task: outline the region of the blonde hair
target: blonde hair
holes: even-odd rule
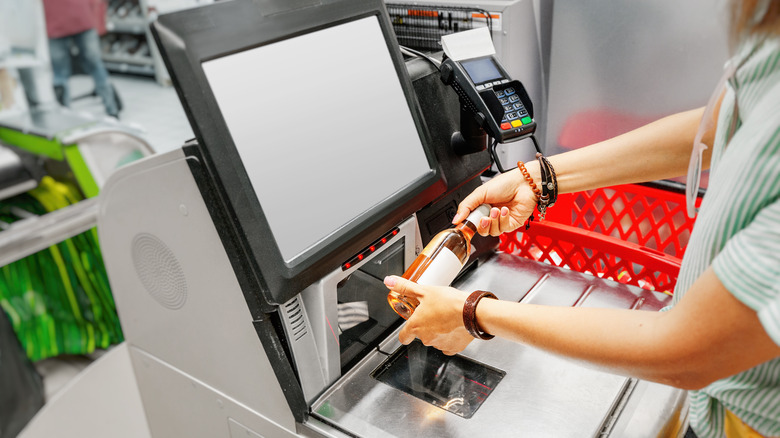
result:
[[[746,35],[753,34],[759,34],[780,35],[780,0],[733,0],[731,7],[731,34],[732,40],[736,40]]]

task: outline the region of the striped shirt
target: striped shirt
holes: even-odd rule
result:
[[[739,68],[729,82],[722,102],[714,144],[709,185],[684,257],[675,292],[675,303],[679,300],[701,274],[710,266],[723,284],[736,298],[756,312],[767,334],[780,346],[780,85],[780,37],[749,37],[737,49],[733,60]],[[765,436],[780,436],[780,358],[776,358],[751,369],[718,381],[699,391],[692,391],[690,414],[692,427],[700,438],[720,438],[724,436],[725,409],[730,410],[751,427]]]

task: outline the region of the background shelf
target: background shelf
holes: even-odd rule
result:
[[[107,69],[111,72],[135,74],[154,77],[156,81],[162,85],[170,85],[170,77],[158,52],[148,25],[155,20],[158,14],[172,12],[178,10],[190,8],[213,2],[213,0],[105,0],[104,14],[100,13],[98,29],[101,35],[101,45],[102,57]]]

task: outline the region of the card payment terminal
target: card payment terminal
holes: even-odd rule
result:
[[[536,124],[533,118],[533,107],[527,92],[520,81],[512,80],[494,56],[490,55],[476,58],[457,61],[447,58],[442,62],[441,71],[442,82],[453,87],[459,96],[463,105],[473,112],[478,122],[485,131],[498,142],[502,143],[521,139],[535,133]]]

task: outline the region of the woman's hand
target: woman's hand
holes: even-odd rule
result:
[[[400,277],[394,276],[387,276],[384,281],[385,285],[390,289],[402,295],[417,298],[420,303],[399,334],[400,342],[407,345],[418,337],[424,345],[435,347],[447,355],[453,355],[466,348],[473,338],[464,327],[462,314],[464,303],[469,294],[450,287],[422,286]]]
[[[537,202],[535,195],[519,169],[515,169],[509,172],[499,175],[476,189],[461,202],[453,221],[454,225],[464,220],[468,214],[482,204],[488,204],[492,206],[490,216],[482,218],[477,226],[477,232],[481,235],[497,236],[503,233],[512,231],[522,226],[533,212]]]

